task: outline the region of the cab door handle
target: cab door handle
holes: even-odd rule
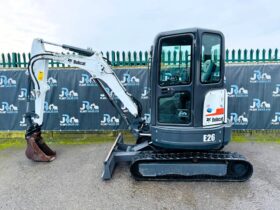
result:
[[[162,88],[161,91],[162,94],[166,94],[170,92],[171,89],[169,88]]]

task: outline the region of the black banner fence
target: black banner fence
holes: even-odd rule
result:
[[[67,68],[49,70],[48,84],[52,88],[47,93],[44,108],[44,130],[72,130],[76,131],[97,130],[107,130],[126,129],[127,127],[118,114],[94,82],[90,79],[90,75],[86,71]],[[280,129],[280,64],[269,64],[243,65],[240,64],[236,65],[227,65],[225,78],[229,99],[229,109],[228,116],[234,124],[233,128],[238,130],[243,129],[253,130],[258,129]],[[27,81],[27,77],[24,70],[0,70],[0,130],[25,130],[26,124],[23,115],[26,111]],[[149,71],[145,68],[132,68],[128,69],[116,69],[115,72],[128,91],[140,101],[143,107],[143,117],[148,123],[150,119],[149,88],[148,80],[149,78]],[[107,93],[112,94],[111,90],[107,88]],[[125,105],[122,105],[122,109],[126,111]]]

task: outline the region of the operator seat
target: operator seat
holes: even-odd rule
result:
[[[205,82],[209,81],[211,77],[213,72],[215,71],[216,67],[216,66],[212,60],[210,59],[208,60],[207,60],[203,63],[202,67],[201,76],[201,82]]]

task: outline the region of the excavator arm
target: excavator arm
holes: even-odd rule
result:
[[[47,42],[41,39],[35,39],[32,44],[31,57],[28,67],[29,83],[29,95],[32,90],[35,97],[35,111],[30,111],[30,105],[29,107],[30,99],[27,103],[27,112],[25,116],[29,124],[26,133],[26,138],[28,146],[26,152],[26,156],[30,159],[38,161],[50,161],[55,158],[55,154],[43,141],[41,134],[41,127],[43,123],[43,119],[44,105],[46,93],[50,88],[47,83],[48,73],[48,64],[50,60],[81,69],[87,71],[104,92],[130,128],[138,131],[137,129],[131,127],[131,123],[118,105],[110,95],[105,91],[104,82],[126,107],[131,114],[140,123],[141,111],[140,104],[126,90],[113,71],[110,66],[100,53],[96,51],[88,50],[83,49],[67,45],[60,45],[53,43]],[[45,45],[52,45],[66,50],[72,52],[72,54],[66,54],[55,52],[45,50]]]

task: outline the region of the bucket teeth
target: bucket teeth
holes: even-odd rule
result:
[[[42,135],[41,137],[41,132],[35,132],[30,136],[26,136],[27,146],[25,153],[27,158],[32,160],[35,161],[44,162],[48,162],[53,161],[56,157],[56,152],[50,149],[47,145],[43,140]]]

